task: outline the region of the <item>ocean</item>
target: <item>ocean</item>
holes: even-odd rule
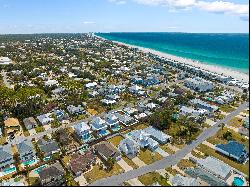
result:
[[[109,40],[121,42],[132,45],[148,48],[165,53],[173,55],[200,61],[202,63],[219,66],[227,68],[249,74],[249,34],[229,34],[195,33],[96,33],[96,35],[104,38]]]

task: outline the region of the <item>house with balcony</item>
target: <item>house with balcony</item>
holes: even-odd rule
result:
[[[74,126],[74,129],[78,137],[85,142],[91,139],[92,137],[91,132],[92,132],[90,127],[87,123],[83,122],[79,123]]]
[[[107,131],[108,125],[107,127],[106,121],[99,117],[94,117],[94,118],[90,123],[90,125],[91,129],[97,133],[97,135],[102,136],[108,135],[109,133],[108,129]]]
[[[30,140],[26,140],[16,145],[17,147],[17,151],[18,149],[19,156],[21,163],[25,165],[25,166],[30,165],[36,162],[36,152],[31,141]]]

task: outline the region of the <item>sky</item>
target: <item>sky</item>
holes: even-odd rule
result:
[[[249,33],[249,0],[0,0],[0,34],[60,33],[74,33],[97,32],[181,32],[204,33]]]

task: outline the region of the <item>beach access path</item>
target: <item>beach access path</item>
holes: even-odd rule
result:
[[[164,169],[175,165],[188,154],[200,144],[210,137],[214,136],[220,129],[220,124],[229,122],[232,118],[236,116],[249,107],[249,104],[250,103],[246,102],[241,105],[235,110],[230,113],[223,119],[217,122],[216,124],[209,128],[204,130],[198,137],[197,139],[188,144],[183,148],[178,151],[174,154],[168,156],[164,158],[149,165],[144,166],[137,169],[132,170],[116,175],[103,179],[97,181],[91,184],[88,185],[91,186],[119,186],[123,184],[123,182],[127,181],[134,178],[138,177],[147,173],[162,169]]]

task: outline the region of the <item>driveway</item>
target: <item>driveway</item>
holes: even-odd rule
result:
[[[135,157],[131,160],[139,167],[142,167],[147,165],[141,160],[137,157]]]
[[[158,148],[154,151],[158,153],[162,156],[165,157],[169,156],[169,154],[163,150],[159,147],[160,148]]]
[[[122,169],[126,172],[134,169],[126,163],[122,158],[121,161],[120,159],[117,163],[122,167]]]

